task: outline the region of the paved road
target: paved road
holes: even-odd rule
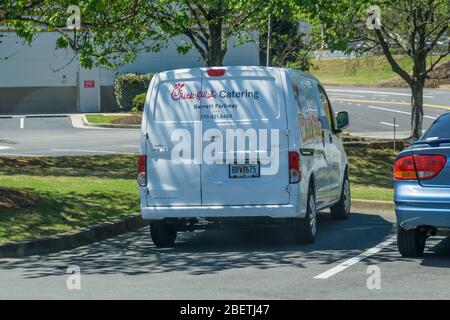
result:
[[[49,155],[53,156],[125,153],[138,152],[138,130],[110,129],[82,129],[72,127],[70,119],[66,117],[27,117],[22,115],[11,118],[0,117],[0,156],[33,155]],[[396,119],[397,137],[408,137],[411,117],[410,110],[410,94],[408,89],[372,89],[328,87],[327,90],[332,101],[335,111],[346,110],[350,112],[351,124],[349,131],[356,135],[393,138],[394,116]],[[424,129],[428,128],[435,118],[441,114],[450,110],[450,90],[425,90],[425,102],[427,106],[425,110]]]
[[[330,97],[335,112],[345,110],[349,111],[351,120],[351,127],[347,130],[356,135],[379,137],[393,138],[394,124],[394,116],[395,118],[397,135],[402,138],[409,136],[410,132],[411,112],[411,108],[410,99],[411,95],[409,89],[375,89],[353,88],[327,87],[327,91]],[[427,129],[438,116],[450,110],[450,90],[426,89],[424,95],[424,130]]]
[[[183,234],[175,248],[162,250],[155,247],[150,241],[147,229],[138,230],[115,238],[70,251],[46,256],[38,256],[21,259],[0,260],[0,299],[29,298],[46,299],[50,298],[93,299],[323,299],[450,299],[450,239],[434,238],[428,244],[428,251],[422,259],[405,259],[400,257],[392,240],[393,228],[393,216],[387,213],[382,215],[354,213],[349,221],[333,221],[328,214],[321,215],[319,221],[320,235],[315,245],[297,245],[282,231],[276,229],[241,231],[212,231]],[[67,269],[69,265],[78,265],[81,271],[81,291],[67,289],[66,284],[68,278]],[[368,290],[367,284],[369,265],[378,267],[381,273],[381,289]],[[344,262],[351,266],[336,274],[335,267]],[[382,243],[382,250],[372,255],[373,248]],[[366,253],[366,259],[359,262],[360,255]]]
[[[60,117],[28,117],[18,116],[11,118],[0,118],[0,156],[10,156],[31,155],[44,156],[110,154],[122,153],[123,154],[139,152],[139,131],[130,129],[82,129],[73,127],[70,118],[66,116]]]

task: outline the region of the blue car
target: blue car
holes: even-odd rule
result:
[[[403,257],[418,257],[423,255],[426,241],[430,236],[441,235],[446,236],[450,235],[450,113],[446,113],[438,118],[420,140],[416,141],[413,145],[403,151],[398,155],[394,167],[394,195],[396,210],[398,234],[397,236],[398,248]]]

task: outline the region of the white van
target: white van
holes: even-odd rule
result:
[[[142,218],[150,221],[151,240],[158,246],[169,246],[174,244],[177,232],[211,228],[236,227],[251,224],[276,224],[288,226],[297,242],[312,243],[317,235],[316,212],[330,207],[333,218],[346,219],[350,213],[350,188],[347,159],[339,133],[349,124],[348,112],[339,112],[336,118],[324,89],[315,78],[305,73],[288,69],[259,67],[222,67],[185,69],[163,72],[154,76],[149,87],[143,117],[141,135],[141,154],[138,165]]]

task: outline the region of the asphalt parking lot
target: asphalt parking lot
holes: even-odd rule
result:
[[[4,117],[0,117],[0,156],[49,156],[76,155],[131,154],[139,152],[139,130],[127,129],[77,128],[73,127],[72,122],[69,116],[22,116]]]
[[[43,256],[0,260],[0,299],[52,298],[57,299],[224,299],[444,299],[450,298],[450,239],[434,238],[428,242],[426,255],[419,259],[404,259],[397,253],[394,235],[393,214],[389,212],[375,214],[354,212],[348,221],[333,221],[326,212],[319,217],[319,237],[314,245],[295,245],[284,230],[274,229],[205,231],[182,234],[175,248],[157,249],[151,242],[146,228],[104,241],[70,251]],[[69,276],[66,272],[68,266],[79,266],[81,273],[81,290],[67,290],[66,283]],[[373,267],[380,271],[380,289],[367,286]]]
[[[375,208],[369,212],[355,210],[349,221],[333,221],[326,212],[319,217],[319,237],[314,245],[296,245],[284,230],[273,229],[209,231],[181,234],[175,248],[158,250],[152,243],[146,228],[114,238],[69,251],[40,256],[0,260],[0,299],[65,299],[207,299],[450,299],[450,239],[435,237],[428,242],[425,257],[418,259],[403,259],[397,251],[395,237],[395,218],[393,212],[377,212]],[[0,156],[45,156],[108,154],[125,154],[138,152],[139,130],[119,129],[82,129],[73,127],[69,117],[30,117],[20,115],[12,117],[0,117]],[[399,137],[409,134],[410,114],[408,91],[399,89],[382,89],[342,88],[327,88],[335,110],[349,110],[352,123],[349,131],[359,135],[392,137],[394,115]],[[426,90],[424,128],[428,127],[435,118],[450,109],[450,91]],[[66,283],[69,276],[66,269],[70,266],[78,266],[81,271],[82,290],[68,290]],[[374,275],[379,275],[379,288],[369,287]]]

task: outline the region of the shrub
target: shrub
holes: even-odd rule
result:
[[[147,91],[148,87],[153,76],[153,74],[135,74],[131,73],[129,74],[118,74],[115,79],[114,84],[114,92],[116,100],[117,106],[123,111],[130,111],[133,106],[133,99],[138,95]]]
[[[146,97],[146,93],[142,93],[137,95],[136,95],[134,99],[133,100],[132,111],[143,111],[145,103]]]

